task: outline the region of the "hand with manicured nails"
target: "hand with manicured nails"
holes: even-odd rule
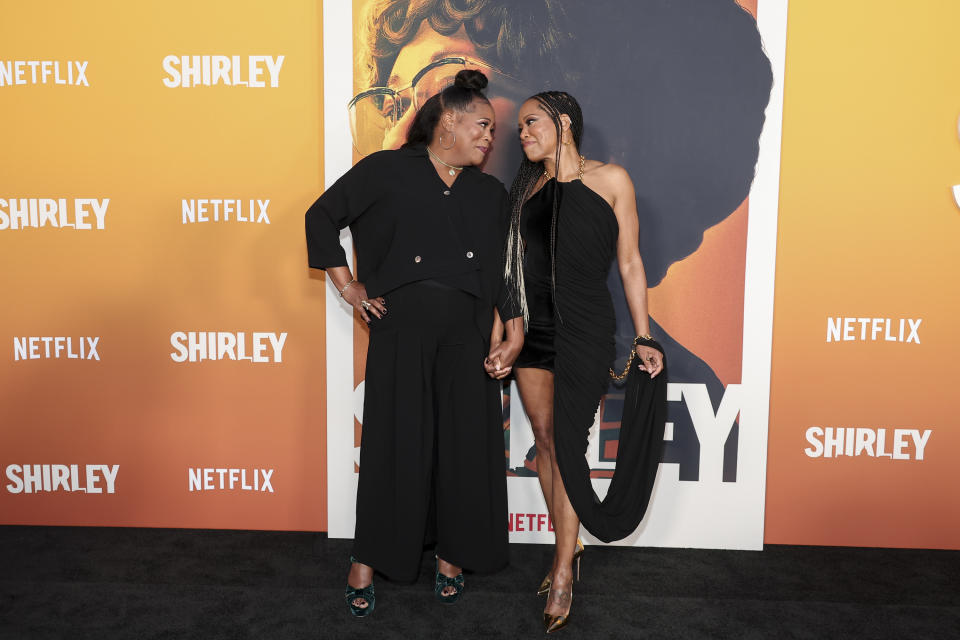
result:
[[[659,351],[651,347],[638,344],[635,348],[637,356],[642,361],[638,369],[646,371],[650,374],[651,379],[656,377],[663,369],[663,354]]]
[[[360,281],[355,281],[346,288],[342,295],[343,299],[358,311],[365,322],[370,323],[373,316],[378,319],[382,318],[387,312],[385,301],[383,297],[368,299],[365,287]]]

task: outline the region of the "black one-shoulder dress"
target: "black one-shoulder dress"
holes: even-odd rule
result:
[[[610,384],[609,371],[614,361],[616,318],[607,279],[616,251],[619,228],[616,216],[609,203],[579,180],[559,183],[553,178],[524,204],[521,214],[521,233],[525,242],[524,277],[529,316],[527,337],[514,368],[533,367],[554,371],[554,440],[556,457],[567,494],[584,527],[605,543],[626,537],[636,529],[645,514],[662,454],[666,411],[666,361],[663,372],[654,379],[639,369],[639,359],[635,360],[627,380],[616,467],[607,495],[602,502],[593,490],[586,458],[587,440],[600,400]],[[559,202],[553,255],[556,283],[551,282],[551,236],[554,189]]]

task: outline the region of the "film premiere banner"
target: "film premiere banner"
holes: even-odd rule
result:
[[[960,83],[958,79],[960,4],[927,0],[907,5],[893,2],[791,3],[786,90],[775,316],[766,540],[771,543],[960,549],[960,485],[957,481],[960,439],[956,407],[960,356],[957,240],[960,236]]]
[[[0,96],[4,125],[4,153],[0,163],[0,285],[5,303],[0,325],[4,353],[0,373],[0,522],[13,524],[102,525],[325,530],[324,286],[307,272],[302,213],[321,189],[321,20],[319,4],[310,0],[259,3],[162,1],[6,3],[3,19],[8,28],[0,45]]]
[[[443,2],[409,3],[405,0],[324,2],[325,48],[339,54],[325,57],[325,182],[328,187],[364,153],[352,144],[347,103],[368,87],[408,85],[424,67],[439,57],[461,57],[469,64],[493,65],[489,95],[497,115],[497,139],[485,169],[509,184],[521,157],[514,130],[517,108],[526,97],[544,89],[567,89],[583,104],[586,126],[583,151],[588,157],[617,162],[629,171],[637,188],[641,249],[647,273],[653,333],[666,346],[670,372],[664,456],[648,515],[637,531],[620,544],[758,549],[762,546],[783,64],[787,3],[702,0],[691,2],[488,2],[457,8]],[[329,534],[336,537],[353,537],[367,331],[327,287]],[[553,534],[536,475],[532,433],[514,385],[505,390],[504,451],[510,506],[509,525],[513,542],[550,542]],[[612,384],[599,409],[588,452],[596,490],[603,496],[615,462],[623,391]],[[618,315],[618,366],[622,366],[634,334],[615,267],[609,283]],[[365,140],[376,137],[376,148],[395,148],[402,144],[409,114],[390,129],[366,120]],[[350,251],[349,232],[341,240]]]

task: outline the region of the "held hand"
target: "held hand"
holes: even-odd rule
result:
[[[523,345],[522,341],[516,341],[506,340],[495,344],[491,344],[490,352],[484,361],[484,369],[490,377],[500,380],[505,378],[511,373],[513,364],[521,351]]]
[[[379,319],[386,315],[387,311],[385,303],[385,299],[381,297],[372,299],[368,299],[365,287],[361,282],[354,282],[341,294],[345,301],[357,310],[365,322],[370,323],[373,316]]]
[[[638,369],[649,372],[651,378],[656,377],[663,369],[663,354],[654,348],[642,345],[638,345],[635,347],[638,359],[642,360]]]

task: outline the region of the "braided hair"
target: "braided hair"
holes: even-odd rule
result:
[[[511,218],[505,253],[505,276],[508,282],[518,293],[525,326],[530,318],[524,287],[523,266],[523,246],[519,223],[522,206],[531,195],[536,184],[545,172],[544,162],[532,162],[524,155],[510,190]],[[570,129],[575,147],[580,148],[583,131],[583,117],[579,103],[571,94],[561,91],[545,91],[532,96],[553,121],[556,127],[557,139],[555,163],[555,175],[560,176],[560,164],[562,133],[561,115],[566,114],[570,119]],[[550,240],[551,283],[555,311],[562,324],[556,302],[556,265],[555,254],[557,222],[559,203],[559,186],[553,192]]]

